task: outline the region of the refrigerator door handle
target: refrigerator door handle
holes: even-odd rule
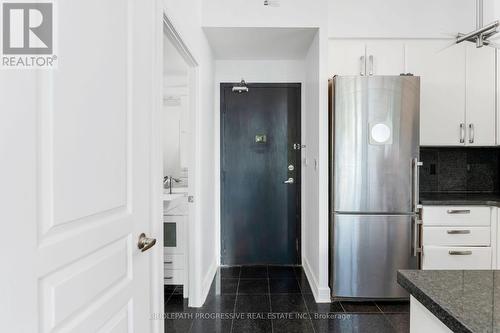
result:
[[[360,75],[363,76],[366,74],[366,63],[365,56],[361,56],[360,59]]]
[[[419,169],[417,169],[423,165],[424,164],[417,159],[416,157],[412,159],[411,167],[412,169],[412,197],[412,211],[418,215],[421,208],[421,206],[419,200]]]
[[[412,253],[414,257],[418,257],[421,252],[422,254],[421,240],[420,242],[421,228],[422,222],[419,214],[415,214],[412,219],[413,221],[412,249]]]

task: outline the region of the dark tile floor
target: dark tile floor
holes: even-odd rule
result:
[[[301,267],[281,266],[244,266],[242,267],[222,267],[216,274],[204,306],[200,308],[188,308],[186,299],[183,299],[182,286],[165,286],[165,309],[166,313],[165,328],[167,333],[179,332],[228,333],[262,332],[281,333],[335,332],[400,333],[409,332],[409,302],[350,302],[316,303],[304,273]]]

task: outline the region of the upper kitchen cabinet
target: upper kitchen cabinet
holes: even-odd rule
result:
[[[466,132],[465,115],[466,104],[465,100],[466,82],[465,72],[466,60],[465,45],[455,45],[450,47],[450,41],[427,41],[409,41],[406,45],[406,59],[407,71],[421,77],[420,133],[420,145],[436,145],[447,146],[464,145]]]
[[[330,40],[329,45],[329,72],[331,76],[336,75],[398,75],[405,72],[404,55],[404,44],[400,41],[373,40],[368,42],[360,40]]]
[[[496,144],[496,127],[495,120],[496,108],[495,61],[496,53],[494,48],[488,47],[476,48],[474,44],[467,43],[466,50],[466,114],[467,134],[466,145],[475,146],[490,146]]]
[[[491,146],[496,144],[495,139],[495,49],[485,47],[478,49],[472,44],[465,43],[457,45],[450,44],[449,40],[411,41],[406,43],[406,61],[407,71],[421,77],[421,117],[420,141],[423,146]]]
[[[330,76],[337,75],[364,75],[366,68],[365,53],[366,55],[366,47],[364,42],[357,40],[329,40],[329,70]]]

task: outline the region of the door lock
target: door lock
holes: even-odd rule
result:
[[[294,178],[289,178],[283,182],[285,183],[283,184],[293,184],[294,182]]]
[[[290,164],[288,167],[289,172],[290,171],[293,171],[294,169],[294,165]]]

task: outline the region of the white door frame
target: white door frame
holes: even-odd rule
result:
[[[152,179],[151,208],[152,224],[151,229],[153,234],[157,236],[160,251],[156,251],[152,257],[151,271],[152,299],[152,310],[159,314],[164,313],[164,303],[163,288],[164,284],[163,237],[163,188],[162,184],[163,174],[163,155],[162,151],[163,135],[162,130],[163,94],[164,66],[163,41],[164,35],[168,38],[189,66],[188,82],[189,80],[189,108],[191,123],[191,133],[190,154],[188,170],[189,183],[188,187],[189,195],[198,198],[197,194],[199,189],[196,172],[199,162],[198,143],[198,119],[197,115],[199,110],[197,89],[198,83],[198,64],[165,12],[161,1],[157,0],[157,6],[161,19],[155,32],[156,46],[155,50],[156,58],[155,66],[157,75],[155,84],[158,88],[154,93],[156,107],[153,114],[151,126],[151,139],[152,149],[151,159]],[[188,261],[187,276],[188,297],[191,299],[194,295],[197,275],[194,257],[196,242],[190,241],[190,230],[194,230],[199,215],[196,203],[190,203],[188,226],[186,232],[188,245],[186,248]],[[158,320],[158,324],[154,325],[154,331],[158,333],[164,333],[164,320]]]

